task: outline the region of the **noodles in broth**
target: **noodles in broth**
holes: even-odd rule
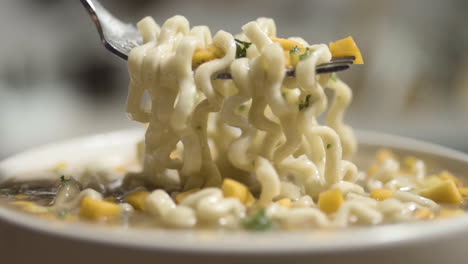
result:
[[[274,20],[265,18],[260,18],[243,26],[241,33],[236,36],[221,30],[213,36],[207,26],[190,27],[188,20],[181,16],[173,16],[160,27],[150,16],[137,23],[144,43],[132,50],[128,59],[130,78],[127,111],[131,119],[146,124],[145,140],[137,145],[142,169],[138,175],[128,175],[124,185],[130,192],[105,198],[102,194],[91,189],[80,190],[75,183],[64,178],[55,198],[46,212],[73,212],[82,218],[94,220],[111,219],[115,217],[142,215],[160,225],[173,228],[218,227],[236,229],[263,230],[273,226],[281,229],[343,227],[357,224],[370,225],[417,220],[457,214],[464,195],[468,193],[458,178],[445,171],[437,175],[426,175],[425,162],[411,156],[401,161],[391,152],[383,150],[378,153],[374,166],[367,172],[360,172],[351,160],[358,148],[352,128],[344,123],[344,115],[352,99],[352,90],[334,74],[316,74],[317,65],[329,62],[336,55],[331,45],[319,44],[311,45],[301,38],[278,39]],[[331,96],[326,96],[325,89],[332,90]],[[355,62],[362,61],[359,52]],[[324,122],[318,120],[322,115]]]

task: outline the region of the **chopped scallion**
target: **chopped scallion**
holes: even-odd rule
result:
[[[302,60],[300,61],[307,59],[314,51],[314,49],[306,48],[305,52],[299,56],[299,60]]]
[[[272,223],[268,217],[267,217],[265,209],[260,209],[254,214],[246,219],[243,223],[243,225],[246,230],[257,231],[265,231],[272,228]]]
[[[331,77],[331,80],[335,82],[338,80],[339,80],[339,79],[336,73],[333,73]]]
[[[67,217],[68,213],[67,211],[63,210],[59,211],[57,214],[57,218],[61,219],[65,219]]]
[[[64,175],[63,174],[60,178],[61,184],[66,184],[70,182],[70,179],[66,179]]]
[[[300,50],[298,46],[294,46],[289,52],[290,54],[294,54],[300,51]]]
[[[304,102],[300,103],[299,106],[299,110],[301,111],[306,108],[309,107],[310,103],[311,94],[310,96],[310,94],[306,96]]]
[[[238,39],[235,39],[236,45],[236,58],[241,58],[246,57],[247,53],[247,49],[249,48],[252,43],[249,42],[245,42]]]

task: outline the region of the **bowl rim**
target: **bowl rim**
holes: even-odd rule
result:
[[[280,231],[261,233],[229,232],[230,231],[212,232],[179,230],[141,229],[127,230],[122,228],[104,227],[83,223],[65,223],[40,219],[23,213],[0,207],[0,219],[18,228],[23,228],[46,235],[62,238],[108,245],[145,250],[184,253],[228,255],[228,254],[271,255],[288,255],[307,254],[307,255],[367,250],[385,247],[406,246],[437,239],[441,239],[456,235],[463,231],[468,233],[468,216],[440,221],[395,224],[372,227],[362,227],[331,231],[316,231],[305,234],[301,232]],[[404,137],[369,131],[357,131],[358,142],[362,145],[371,145],[432,154],[463,162],[468,165],[468,154],[434,144]],[[121,144],[127,145],[136,139],[139,133],[143,134],[141,129],[132,129],[89,136],[47,145],[12,156],[0,162],[0,165],[27,157],[34,157],[35,153],[44,153],[51,149],[71,149],[78,144],[85,142],[95,142],[106,138],[115,143],[115,139],[122,139]],[[225,239],[228,234],[230,239]]]

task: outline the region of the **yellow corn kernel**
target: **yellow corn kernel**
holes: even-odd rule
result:
[[[456,185],[457,187],[461,187],[463,184],[461,180],[449,172],[447,171],[443,171],[439,174],[439,178],[441,178],[443,180],[449,180],[453,181]]]
[[[461,195],[454,182],[450,180],[445,180],[440,183],[436,185],[421,191],[420,195],[427,198],[439,203],[460,203],[464,201]]]
[[[213,45],[209,45],[208,47],[201,49],[196,49],[194,53],[192,59],[192,67],[195,68],[206,62],[219,58],[223,57],[225,53],[222,49],[218,47]]]
[[[229,197],[238,198],[242,203],[246,204],[251,201],[253,197],[249,190],[247,186],[241,183],[231,179],[226,178],[223,182],[221,188],[225,197]]]
[[[367,175],[370,176],[375,174],[379,170],[379,166],[375,165],[374,165],[367,171]]]
[[[429,220],[434,218],[434,214],[430,209],[426,208],[422,208],[420,209],[419,209],[414,212],[414,216],[419,219],[422,220]]]
[[[252,193],[249,190],[247,197],[247,198],[244,204],[247,206],[252,206],[256,201],[256,200]]]
[[[291,50],[295,47],[297,46],[299,48],[303,48],[303,45],[298,42],[291,40],[282,38],[272,37],[271,40],[280,44],[284,50],[289,52]]]
[[[17,201],[10,204],[13,204],[11,205],[19,206],[22,210],[30,213],[39,214],[45,213],[49,212],[49,208],[35,204],[34,202],[26,201]]]
[[[11,203],[12,205],[21,206],[19,207],[27,206],[31,204],[33,204],[33,202],[27,201],[15,201]]]
[[[284,51],[285,63],[286,67],[292,67],[293,65],[291,61],[291,57],[289,51]]]
[[[175,198],[175,199],[178,204],[180,203],[189,195],[197,192],[200,191],[200,188],[195,188],[190,190],[177,194]]]
[[[464,213],[465,212],[461,209],[441,209],[438,217],[441,218],[448,218],[462,216]]]
[[[332,189],[334,190],[330,190],[320,193],[318,203],[319,208],[323,211],[329,214],[334,213],[340,208],[344,201],[342,192],[338,189]]]
[[[444,179],[443,181],[440,177],[433,175],[429,175],[431,176],[426,177],[421,183],[423,187],[427,188],[443,183]]]
[[[231,197],[238,198],[241,202],[245,202],[249,191],[247,187],[243,184],[234,180],[227,178],[223,180],[222,187],[223,195],[226,197]]]
[[[329,47],[333,57],[338,57],[355,56],[356,60],[355,58],[354,64],[364,64],[363,58],[359,48],[352,37],[350,35],[349,37],[339,40],[335,42],[330,42]]]
[[[127,195],[124,199],[124,201],[132,205],[136,210],[143,211],[145,210],[146,202],[145,202],[147,197],[150,193],[148,191],[144,190],[137,190],[139,191],[135,191]]]
[[[17,194],[19,195],[15,195],[14,198],[14,199],[19,200],[24,200],[29,198],[30,196],[23,194]]]
[[[387,149],[381,149],[377,151],[376,157],[378,162],[381,163],[382,163],[388,159],[393,158],[394,158],[394,156],[393,152]]]
[[[460,194],[464,196],[468,196],[468,187],[461,187],[457,190],[459,190]]]
[[[414,169],[418,160],[415,157],[409,156],[405,158],[403,162],[404,166],[409,169],[412,170]]]
[[[60,162],[58,162],[53,168],[54,171],[60,171],[65,169],[68,168],[68,163],[64,161]]]
[[[379,201],[381,201],[389,198],[393,195],[394,191],[395,190],[385,189],[375,189],[371,191],[371,195],[370,196],[375,199]]]
[[[118,204],[119,202],[119,201],[116,197],[110,196],[108,197],[107,197],[103,199],[104,201],[113,203]]]
[[[292,201],[291,203],[291,199],[287,198],[282,198],[284,199],[281,199],[277,201],[276,202],[276,203],[285,207],[289,207],[287,208],[291,207]]]
[[[122,210],[120,205],[105,201],[97,200],[93,199],[89,197],[85,197],[81,202],[81,206],[79,211],[79,215],[84,218],[92,220],[106,220],[104,219],[115,217],[120,215]]]

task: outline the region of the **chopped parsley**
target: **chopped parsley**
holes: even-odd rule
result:
[[[326,149],[330,149],[332,146],[332,144],[327,144],[326,147]]]
[[[294,46],[289,52],[290,59],[291,63],[291,65],[296,66],[298,62],[307,59],[315,50],[313,49],[308,47],[304,49],[297,46]]]
[[[7,190],[7,195],[18,195],[20,193],[21,189],[21,187],[19,186],[15,186],[15,187],[8,189]]]
[[[200,125],[199,125],[195,128],[198,130],[202,130],[202,126]]]
[[[62,184],[66,184],[70,182],[70,179],[66,179],[64,175],[63,174],[60,178],[61,185]]]
[[[268,217],[267,217],[265,209],[261,209],[256,212],[256,213],[249,217],[243,222],[243,226],[246,230],[255,231],[265,231],[272,228],[272,223]]]
[[[314,51],[314,49],[306,48],[305,52],[299,56],[299,60],[302,60],[300,61],[307,59]]]
[[[331,80],[335,82],[339,80],[339,79],[336,73],[333,73],[331,77]]]
[[[64,210],[62,210],[57,213],[57,218],[62,219],[62,220],[66,218],[68,216],[68,212]]]
[[[295,54],[299,52],[300,50],[298,46],[294,46],[289,52],[291,54]]]
[[[310,99],[311,95],[310,94],[306,96],[304,102],[300,103],[299,104],[299,111],[301,111],[306,108],[309,107],[310,103]]]
[[[247,49],[249,48],[252,43],[249,42],[245,42],[238,39],[235,39],[236,45],[236,58],[241,58],[246,57],[247,53]]]
[[[300,49],[298,46],[294,46],[289,52],[290,61],[292,66],[296,66],[299,61]]]

